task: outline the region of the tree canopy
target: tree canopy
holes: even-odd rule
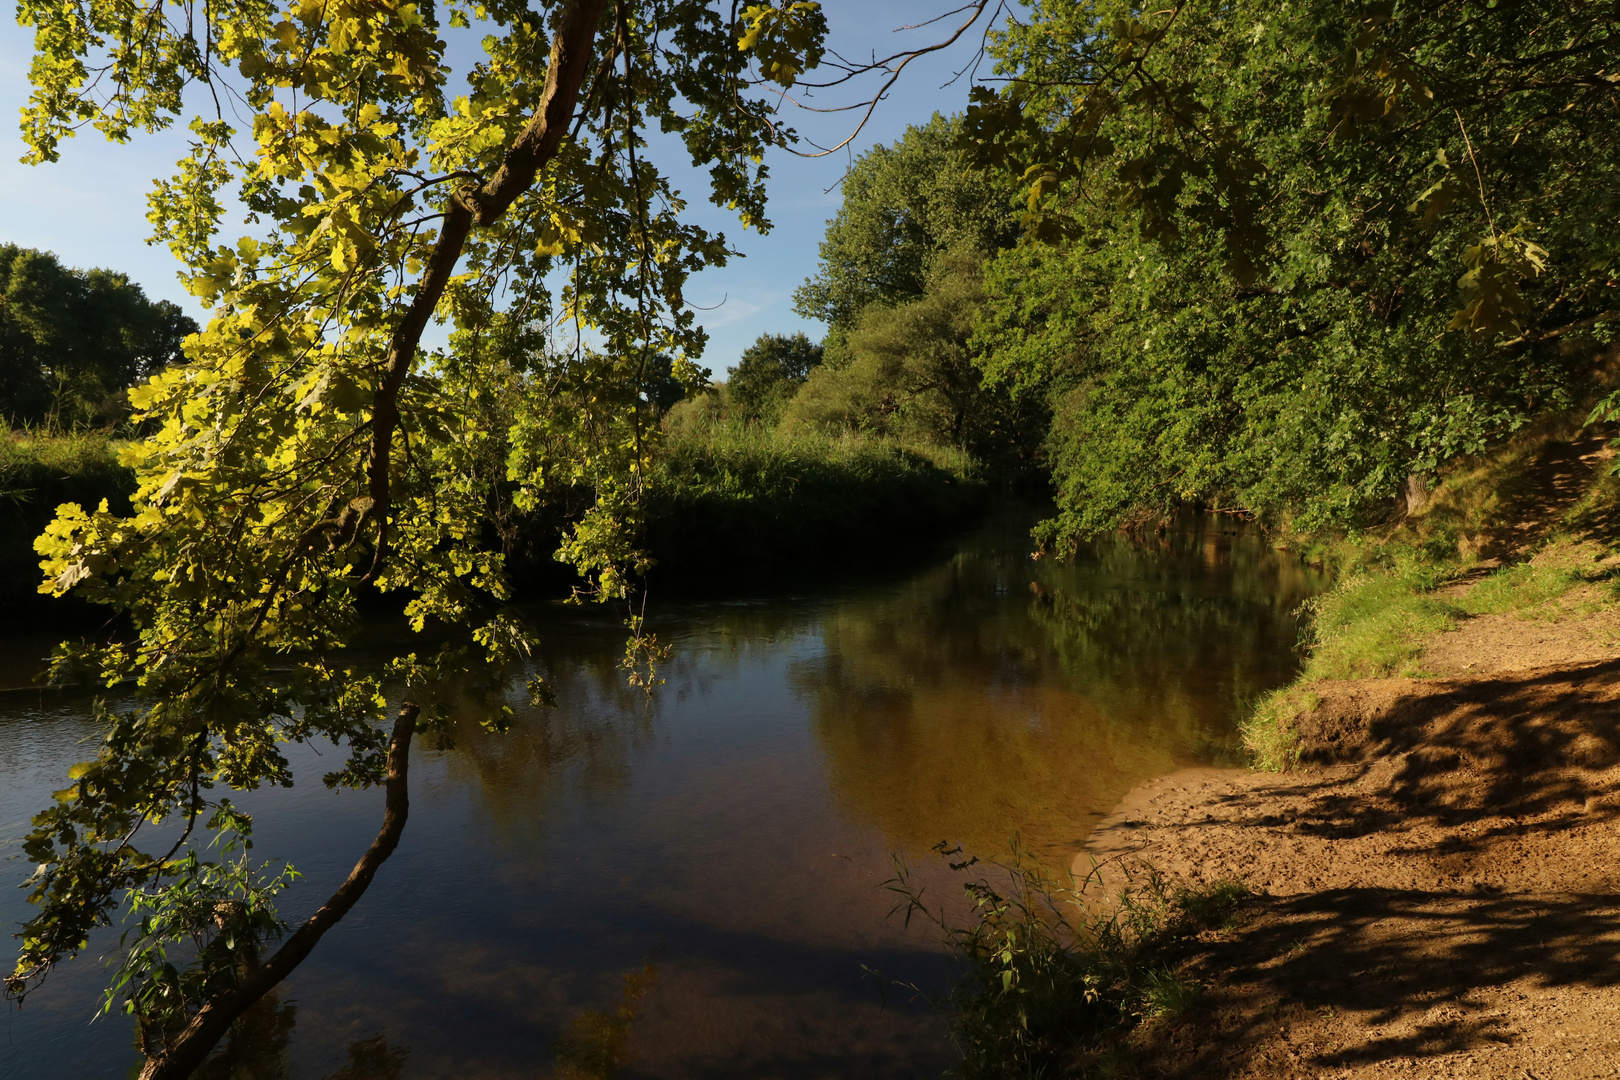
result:
[[[727,381],[731,396],[749,416],[775,415],[785,400],[805,382],[812,370],[822,362],[822,348],[800,331],[790,335],[763,334],[743,353]]]
[[[125,275],[104,269],[77,270],[62,266],[55,255],[3,243],[0,247],[0,414],[14,424],[106,424],[121,418],[120,392],[182,359],[180,342],[198,328],[177,306],[165,300],[151,301]]]
[[[892,303],[921,297],[937,261],[951,249],[991,252],[1011,244],[1017,236],[1016,182],[999,171],[973,170],[960,144],[961,118],[935,115],[928,124],[908,127],[902,138],[890,146],[874,145],[857,159],[841,182],[843,200],[820,245],[821,268],[795,292],[795,309],[802,315],[828,322],[835,332],[849,327],[864,307],[879,300]]]
[[[646,156],[649,127],[672,134],[709,174],[709,198],[765,230],[763,152],[795,138],[773,113],[782,90],[820,59],[825,22],[816,3],[733,6],[670,0],[471,4],[265,2],[133,6],[119,0],[70,5],[22,0],[18,19],[34,31],[33,93],[22,124],[33,161],[55,160],[61,139],[88,125],[119,142],[190,116],[191,152],[149,197],[154,234],[178,255],[209,323],[185,342],[186,363],[163,370],[129,396],[154,435],[125,452],[140,481],[131,516],[67,505],[39,543],[49,592],[77,591],[127,614],[135,636],[67,651],[60,667],[139,687],[137,705],[105,716],[107,738],[27,836],[33,917],[7,991],[21,996],[130,897],[151,916],[121,975],[124,1003],[151,1036],[146,1076],[186,1076],[243,1009],[288,972],[358,897],[404,827],[404,765],[418,725],[444,730],[433,687],[451,676],[493,672],[528,649],[527,631],[499,605],[506,594],[502,558],[478,543],[493,485],[508,484],[531,501],[548,482],[588,486],[596,498],[562,549],[604,598],[624,598],[637,565],[635,510],[657,416],[644,391],[664,355],[683,384],[701,384],[703,334],[682,296],[689,274],[727,259],[726,239],[682,220],[685,199]],[[333,900],[295,929],[265,914],[282,880],[258,880],[243,862],[201,865],[184,853],[197,828],[242,838],[252,823],[217,792],[293,782],[283,743],[329,739],[349,751],[327,783],[388,786],[388,812],[377,841]],[[386,728],[381,680],[349,670],[339,652],[356,622],[356,598],[364,591],[401,592],[414,626],[438,625],[452,639],[436,655],[401,657],[390,670],[417,702]],[[163,961],[165,940],[264,942],[286,929],[283,946],[258,965],[204,946],[184,972]],[[489,462],[491,404],[517,374],[539,389],[511,405],[505,461]],[[454,348],[428,357],[419,343],[431,319],[450,323]],[[228,191],[249,211],[249,235],[224,232]],[[183,823],[181,842],[146,840],[164,821]],[[478,52],[482,54],[455,84],[447,57]],[[505,710],[491,703],[484,719],[498,729]]]
[[[1014,170],[1025,185],[1027,243],[989,268],[990,314],[979,327],[978,349],[989,379],[1051,400],[1056,414],[1048,444],[1061,506],[1048,538],[1083,536],[1191,499],[1237,507],[1311,527],[1365,521],[1412,473],[1427,474],[1458,455],[1482,450],[1544,410],[1570,407],[1592,391],[1596,354],[1613,336],[1620,251],[1616,81],[1612,69],[1620,18],[1613,5],[1451,0],[1397,4],[1185,2],[1148,14],[1114,0],[1043,0],[992,45],[1004,89],[977,89],[963,126],[979,165]]]

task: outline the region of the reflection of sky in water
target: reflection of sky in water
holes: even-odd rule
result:
[[[551,715],[524,712],[511,735],[487,736],[470,723],[449,752],[423,746],[413,755],[411,819],[400,847],[364,899],[242,1036],[234,1077],[526,1077],[549,1074],[560,1035],[596,1029],[630,1058],[623,1077],[890,1076],[938,1073],[950,1060],[940,1020],[892,991],[885,1009],[864,967],[936,987],[946,969],[932,937],[886,918],[892,851],[905,854],[932,895],[954,895],[925,852],[942,838],[994,855],[1015,835],[1053,865],[1065,865],[1097,816],[1142,777],[1229,753],[1236,707],[1292,671],[1293,609],[1314,584],[1299,567],[1218,521],[1150,547],[1110,542],[1063,566],[1030,563],[1021,528],[992,530],[966,541],[955,558],[899,582],[818,597],[666,607],[651,622],[679,651],[652,701],[621,685],[619,628],[599,612],[540,612],[548,644],[538,663],[556,683],[562,707]],[[129,1027],[115,1018],[88,1025],[105,974],[97,958],[116,935],[105,934],[0,1024],[5,1076],[120,1077],[133,1059]],[[287,858],[304,873],[287,913],[300,918],[331,891],[376,831],[381,792],[327,792],[316,779],[333,761],[304,751],[298,787],[240,798],[260,815],[255,855]],[[17,841],[90,732],[84,701],[13,693],[0,698],[0,920],[25,919]],[[652,962],[656,975],[620,1023],[625,977]]]

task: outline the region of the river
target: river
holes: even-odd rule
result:
[[[901,859],[929,898],[950,904],[961,884],[930,848],[940,841],[1003,860],[1015,841],[1035,860],[1065,868],[1095,823],[1136,782],[1189,764],[1237,761],[1235,721],[1246,704],[1297,669],[1295,610],[1322,582],[1244,524],[1197,516],[1146,542],[1108,538],[1063,563],[1030,559],[1025,521],[1006,519],[962,538],[948,556],[893,579],[765,599],[652,603],[648,625],[676,650],[652,696],[624,685],[619,621],[600,609],[536,608],[546,645],[533,664],[557,686],[556,711],[523,710],[509,735],[485,735],[469,723],[450,750],[420,745],[411,763],[411,818],[402,843],[359,905],[245,1027],[209,1075],[244,1080],[371,1080],[450,1077],[797,1078],[938,1076],[953,1060],[944,1019],[904,983],[937,993],[950,976],[937,929],[888,917],[896,896],[882,888]],[[94,1020],[113,930],[0,1020],[0,1076],[6,1080],[123,1078],[137,1061],[130,1024],[118,1017]],[[17,885],[31,870],[18,850],[27,822],[95,736],[86,699],[63,692],[0,692],[0,921],[12,928],[29,914]],[[334,756],[297,753],[298,785],[240,799],[257,817],[255,856],[289,860],[304,876],[285,897],[284,913],[301,918],[329,894],[376,832],[382,793],[326,790],[318,781]],[[0,639],[0,686],[19,686],[50,642],[17,634]],[[379,629],[363,648],[376,661],[408,642]],[[513,672],[514,703],[526,673]]]

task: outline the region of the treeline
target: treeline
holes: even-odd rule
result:
[[[458,408],[500,433],[456,466],[493,484],[492,541],[543,578],[558,538],[628,533],[666,567],[791,566],[856,542],[962,518],[996,485],[1057,499],[1039,540],[1057,550],[1105,530],[1151,522],[1184,505],[1219,507],[1304,533],[1369,524],[1422,494],[1445,464],[1496,446],[1539,415],[1589,408],[1608,393],[1620,290],[1619,86],[1609,70],[1620,28],[1613,6],[1453,1],[1361,9],[1323,0],[1280,7],[1260,0],[1176,6],[1147,16],[1115,0],[1049,0],[991,38],[1003,89],[977,89],[964,116],[938,117],[856,160],[822,244],[820,269],[795,294],[796,311],[829,327],[823,340],[767,333],[715,384],[683,356],[606,357],[555,348],[528,322],[461,334],[420,378],[466,397]],[[51,256],[0,247],[0,408],[16,422],[102,423],[118,412],[121,388],[174,359],[190,321],[113,273],[64,271]],[[619,401],[588,390],[605,364],[639,368]],[[590,445],[590,466],[544,464],[575,460],[555,447]],[[647,569],[625,542],[600,558]]]
[[[1437,3],[1356,8],[1334,2],[1176,5],[1147,16],[1127,3],[1052,0],[992,39],[1004,90],[977,90],[965,116],[935,121],[863,156],[846,178],[844,206],[827,231],[820,272],[796,294],[798,311],[830,324],[822,361],[762,400],[749,359],[735,371],[728,409],[757,410],[781,426],[899,432],[968,448],[986,461],[1027,463],[1053,484],[1059,511],[1040,531],[1049,546],[1160,518],[1179,505],[1220,506],[1303,532],[1367,525],[1421,495],[1445,464],[1496,445],[1539,415],[1589,407],[1607,391],[1620,296],[1619,86],[1611,75],[1620,19],[1612,5]]]
[[[843,205],[826,229],[820,270],[795,293],[795,310],[829,326],[824,341],[813,343],[803,335],[764,335],[743,354],[725,382],[673,409],[668,424],[681,437],[716,425],[748,423],[790,439],[805,435],[897,440],[910,445],[950,448],[970,455],[994,485],[1043,491],[1040,455],[1047,418],[1046,403],[1034,395],[1017,396],[985,383],[974,342],[975,320],[986,301],[984,270],[987,260],[1019,239],[1013,182],[966,168],[960,120],[935,116],[929,124],[910,128],[895,146],[876,146],[857,160],[843,181]]]
[[[12,428],[74,429],[112,427],[128,417],[127,389],[181,358],[181,344],[198,326],[175,305],[167,300],[152,301],[124,274],[104,269],[79,270],[63,266],[54,254],[0,243],[0,414]]]

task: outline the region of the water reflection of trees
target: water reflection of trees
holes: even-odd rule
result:
[[[687,604],[658,611],[651,623],[661,639],[675,645],[675,656],[658,671],[665,682],[650,694],[629,685],[620,662],[626,641],[624,628],[586,608],[537,613],[541,645],[529,664],[508,673],[508,694],[494,701],[447,693],[454,711],[453,751],[445,760],[450,776],[474,789],[497,825],[528,832],[566,797],[587,806],[612,801],[629,789],[633,756],[649,743],[666,708],[703,695],[753,657],[774,654],[794,638],[811,630],[824,602],[776,599],[765,601]],[[529,706],[523,688],[533,675],[542,675],[552,684],[558,706],[550,711]],[[513,709],[512,729],[505,735],[490,734],[480,723],[500,703]]]
[[[287,1050],[296,1022],[298,1005],[292,1000],[283,1000],[284,992],[276,991],[257,1002],[232,1027],[222,1046],[193,1073],[194,1080],[286,1080],[291,1074]],[[400,1080],[409,1049],[389,1045],[385,1038],[376,1036],[351,1043],[347,1048],[347,1062],[325,1080]]]
[[[1021,529],[968,542],[953,559],[889,588],[866,588],[846,599],[688,605],[664,613],[657,632],[679,648],[664,685],[651,698],[627,686],[618,662],[623,632],[611,622],[560,621],[532,667],[553,681],[561,707],[544,713],[518,701],[524,676],[511,679],[516,720],[512,734],[492,737],[478,728],[478,708],[465,702],[448,768],[473,786],[497,823],[530,832],[564,798],[586,805],[617,799],[629,788],[634,754],[650,741],[663,708],[703,693],[757,655],[780,655],[802,637],[814,643],[790,668],[790,688],[808,706],[835,796],[851,818],[880,825],[894,845],[916,853],[947,837],[984,852],[1001,850],[1016,832],[1035,853],[1067,859],[1099,818],[1138,780],[1192,762],[1229,759],[1235,750],[1233,720],[1247,702],[1290,676],[1296,663],[1294,610],[1322,583],[1303,563],[1271,550],[1257,533],[1220,519],[1195,518],[1157,536],[1105,539],[1065,563],[1032,562],[1023,550]]]
[[[828,759],[833,788],[846,814],[881,825],[893,844],[913,854],[944,838],[982,852],[1003,851],[1015,833],[1039,856],[1066,863],[1098,817],[1138,780],[1191,762],[1218,759],[1233,748],[1233,719],[1243,703],[1290,676],[1296,661],[1294,609],[1318,585],[1301,564],[1268,549],[1259,536],[1225,523],[1198,520],[1146,543],[1114,538],[1084,551],[1070,564],[1037,564],[994,545],[969,550],[892,596],[842,605],[822,622],[825,655],[796,665],[793,686],[811,705],[817,738]]]
[[[616,627],[587,625],[544,639],[542,649],[522,671],[512,671],[507,694],[493,701],[467,697],[456,702],[452,735],[454,751],[445,758],[449,776],[476,790],[495,823],[529,831],[562,799],[571,797],[586,805],[620,797],[630,786],[632,754],[650,739],[660,706],[660,697],[629,686],[617,661],[623,650],[623,632]],[[553,687],[559,707],[545,710],[529,704],[524,687],[534,675],[543,675]],[[512,709],[511,729],[506,734],[493,734],[480,723],[501,703]]]

